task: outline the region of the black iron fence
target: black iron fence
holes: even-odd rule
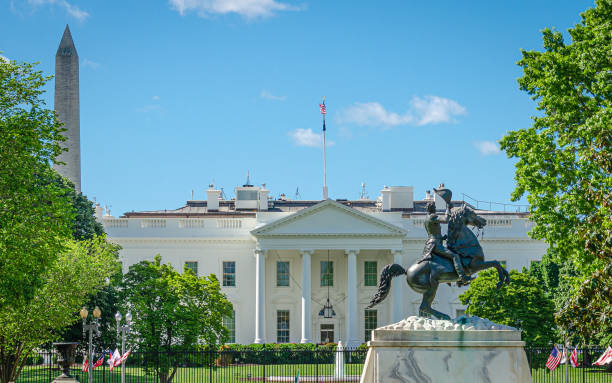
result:
[[[363,368],[367,350],[363,349],[337,351],[326,349],[302,350],[233,350],[163,353],[132,353],[126,362],[125,371],[125,383],[224,383],[258,381],[277,382],[294,382],[299,375],[299,382],[358,382]],[[576,368],[569,366],[568,383],[612,383],[612,370],[607,366],[600,367],[591,365],[603,352],[605,348],[594,347],[579,349],[578,359],[580,365]],[[16,383],[51,383],[60,373],[60,367],[56,363],[56,354],[52,352],[42,352],[31,357],[19,376]],[[531,347],[525,349],[534,383],[565,383],[565,366],[561,365],[553,371],[549,371],[545,365],[552,347]],[[106,363],[93,371],[93,383],[121,383],[121,367],[116,367],[111,371]],[[78,357],[71,369],[71,374],[83,383],[88,381],[88,374],[82,371],[82,361]]]
[[[604,352],[606,348],[598,347],[577,348],[578,367],[574,368],[569,364],[567,368],[568,383],[612,383],[612,364],[605,366],[594,366],[593,364]],[[546,363],[552,350],[552,346],[544,347],[526,347],[525,349],[531,372],[534,383],[565,383],[566,369],[565,364],[558,366],[555,370],[551,371],[546,367]]]

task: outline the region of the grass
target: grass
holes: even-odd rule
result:
[[[208,383],[217,382],[226,383],[256,381],[261,381],[264,374],[264,365],[234,365],[233,366],[213,368],[203,367],[179,367],[172,383]],[[275,376],[294,377],[299,369],[300,376],[332,376],[334,364],[306,364],[285,364],[281,365],[265,365],[265,377]],[[612,383],[612,375],[599,368],[575,368],[569,367],[569,383]],[[48,383],[61,374],[57,367],[50,370],[48,366],[32,366],[24,368],[16,383]],[[564,383],[565,370],[564,366],[560,366],[551,372],[546,368],[532,369],[533,383]],[[147,375],[141,367],[126,367],[126,383],[154,383],[158,382],[156,375]],[[112,372],[106,367],[95,369],[93,376],[93,383],[120,383],[120,368],[115,368]],[[363,364],[346,364],[346,375],[360,376]],[[87,374],[74,367],[70,372],[81,382],[87,382]],[[339,378],[333,382],[343,382]]]
[[[179,367],[171,383],[197,383],[219,382],[226,383],[252,381],[261,381],[264,374],[264,365],[237,365],[233,366],[212,368],[204,367]],[[334,364],[284,364],[282,365],[265,365],[265,377],[279,376],[286,377],[294,377],[298,371],[301,377],[308,376],[332,376]],[[60,371],[55,368],[50,373],[49,366],[26,366],[18,378],[16,383],[48,383],[60,375]],[[157,375],[147,375],[141,367],[128,367],[126,369],[126,383],[157,383]],[[115,368],[111,373],[107,367],[94,370],[93,377],[93,383],[120,383],[120,368]],[[364,364],[347,364],[345,366],[346,375],[360,376]],[[81,382],[87,382],[87,374],[79,369],[71,369],[71,374]],[[343,382],[339,378],[333,382]]]
[[[574,368],[569,366],[568,383],[612,383],[612,374],[606,372],[600,368]],[[541,382],[550,383],[565,383],[565,365],[560,365],[552,372],[545,368],[533,369],[531,370],[533,381],[535,383]],[[583,373],[584,375],[584,381],[583,378]]]

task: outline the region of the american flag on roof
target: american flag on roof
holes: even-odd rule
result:
[[[320,108],[321,114],[325,115],[326,113],[326,107],[324,103],[323,104],[319,104]]]
[[[549,370],[553,371],[559,364],[562,356],[558,349],[554,346],[548,359],[546,363],[546,366]]]

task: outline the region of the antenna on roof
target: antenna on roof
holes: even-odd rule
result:
[[[221,196],[223,200],[227,200],[226,196],[224,192],[224,188],[222,186],[220,189],[221,192]]]
[[[299,191],[299,187],[296,187],[295,198],[293,199],[298,200],[300,198],[301,198],[300,192]]]
[[[246,182],[243,186],[243,187],[247,187],[254,186],[250,184],[250,175],[249,171],[247,171],[247,175]]]
[[[362,182],[361,185],[361,190],[360,199],[365,200],[365,199],[369,199],[369,195],[368,197],[366,190],[366,186],[365,182]]]
[[[191,194],[191,200],[194,200],[194,189],[192,189]]]

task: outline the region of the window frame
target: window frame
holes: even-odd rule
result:
[[[364,312],[364,341],[366,342],[370,340],[371,340],[371,331],[377,328],[378,326],[378,310],[376,309],[365,309]],[[371,314],[373,313],[374,315],[374,319],[375,323],[373,328],[369,328],[368,323],[371,327],[371,320],[372,318],[367,314]]]
[[[222,321],[223,326],[227,328],[229,337],[227,343],[236,343],[236,313],[234,309],[232,309],[232,315],[231,317],[223,316]],[[233,327],[232,329],[231,327],[227,325],[228,321],[228,319],[231,319],[231,323]]]
[[[222,261],[222,287],[236,287],[237,283],[236,272],[236,262],[234,261]],[[225,269],[226,264],[231,264],[229,263],[233,264],[233,273],[228,272],[227,274],[226,272],[226,267]],[[233,284],[226,284],[226,280],[229,283],[230,280],[233,281]],[[227,280],[226,278],[227,275]],[[229,277],[231,276],[232,278]]]
[[[290,310],[276,310],[276,337],[277,343],[290,343],[290,324],[291,326],[290,317]],[[286,328],[279,327],[284,319],[283,317],[286,312],[286,324],[287,322]],[[281,335],[281,332],[286,332],[286,335],[284,334]]]
[[[320,287],[334,287],[334,260],[320,260]],[[327,264],[327,268],[325,274],[323,264]],[[331,272],[328,271],[331,269]]]
[[[291,280],[290,273],[290,269],[291,265],[290,261],[282,261],[282,260],[276,262],[276,287],[290,287],[290,278]],[[279,266],[281,263],[287,265],[286,274],[287,272],[286,279],[287,283],[288,284],[284,285],[279,284],[280,279],[279,278]]]
[[[184,261],[184,270],[189,269],[193,271],[196,277],[198,276],[198,261]],[[193,268],[188,266],[189,263],[195,264],[195,272]]]
[[[365,260],[363,264],[364,264],[364,286],[369,287],[376,287],[378,283],[378,262],[375,260]],[[373,263],[374,265],[374,271],[372,276],[371,272],[371,270],[369,275],[367,265]],[[374,280],[374,284],[368,284],[368,277],[372,277],[373,275]]]

